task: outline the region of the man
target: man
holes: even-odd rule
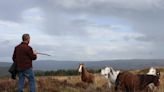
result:
[[[30,35],[28,34],[23,34],[22,38],[23,42],[17,46],[16,45],[14,52],[12,60],[13,58],[13,60],[16,64],[17,69],[19,78],[18,85],[18,92],[23,92],[24,85],[25,79],[26,78],[28,79],[30,87],[30,92],[34,92],[36,91],[35,88],[36,90],[35,86],[35,82],[34,73],[32,69],[32,60],[36,60],[37,57],[36,52],[34,52],[32,48],[28,45],[30,41]]]

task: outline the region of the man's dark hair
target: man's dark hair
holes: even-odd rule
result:
[[[30,37],[30,35],[28,34],[23,34],[22,39],[24,41],[28,40]]]

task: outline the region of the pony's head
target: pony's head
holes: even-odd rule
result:
[[[107,78],[111,77],[109,75],[111,68],[110,67],[106,67],[104,70],[104,74],[105,78],[109,79]]]
[[[105,75],[105,70],[103,69],[101,69],[101,75]]]
[[[106,76],[104,77],[108,79],[108,74],[106,70],[105,69],[101,69],[101,75]]]
[[[152,67],[148,70],[150,71],[146,74],[151,75],[155,75],[156,77],[156,72],[157,72],[155,68],[153,67]]]
[[[146,74],[148,75],[152,75],[160,77],[160,73],[159,69],[157,69],[153,67],[152,67],[148,70],[150,71]]]
[[[79,64],[78,72],[79,70],[80,74],[82,71],[82,66],[83,68],[84,64]]]
[[[114,83],[117,77],[120,72],[121,71],[116,71],[111,67],[106,67],[106,68],[101,70],[101,74],[105,76],[105,78],[109,79]]]

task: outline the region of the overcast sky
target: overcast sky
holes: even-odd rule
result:
[[[66,60],[83,61],[101,60],[122,59],[162,59],[164,54],[164,17],[164,1],[162,0],[0,0],[0,53],[0,62],[7,61],[11,61],[12,56],[13,52],[15,46],[21,42],[21,38],[22,34],[27,33],[31,34],[31,41],[30,46],[39,52],[47,53],[53,55],[50,57],[38,55],[38,59],[42,60],[43,59]]]

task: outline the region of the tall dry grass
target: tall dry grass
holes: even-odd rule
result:
[[[93,84],[88,84],[81,82],[80,76],[47,76],[37,77],[36,80],[37,88],[37,92],[115,92],[113,88],[111,89],[108,88],[108,84],[106,79],[102,76],[99,74],[95,74],[95,83]],[[17,92],[17,79],[16,81],[12,80],[9,78],[2,78],[4,79],[0,79],[0,92]],[[160,81],[160,85],[157,91],[158,92],[164,92],[164,72],[162,72],[161,75]],[[29,92],[29,87],[27,81],[26,82],[24,91],[27,92]],[[135,70],[134,72],[136,72]]]

